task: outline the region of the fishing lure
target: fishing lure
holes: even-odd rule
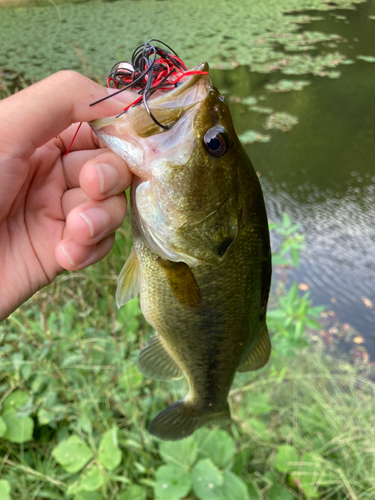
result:
[[[134,51],[132,55],[131,62],[125,61],[120,61],[113,66],[107,80],[107,87],[118,89],[118,91],[99,100],[89,105],[93,106],[122,92],[131,89],[136,91],[140,96],[132,103],[123,109],[123,112],[116,117],[118,118],[123,115],[131,107],[143,103],[147,112],[156,125],[167,131],[170,126],[161,124],[154,116],[148,106],[148,99],[157,91],[170,91],[177,87],[181,82],[184,77],[197,74],[209,74],[206,72],[194,70],[189,70],[174,50],[162,41],[155,39],[149,39],[146,43],[138,46]],[[68,154],[82,124],[81,122],[65,155]],[[152,43],[155,42],[159,43],[167,48],[162,48]]]

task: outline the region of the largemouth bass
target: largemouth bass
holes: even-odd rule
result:
[[[130,256],[119,277],[116,299],[119,307],[140,293],[141,308],[145,318],[155,329],[155,334],[140,352],[138,363],[139,370],[147,377],[158,380],[175,379],[185,375],[190,391],[184,399],[171,405],[154,418],[149,427],[149,433],[166,440],[178,440],[188,436],[201,427],[221,419],[231,419],[227,398],[236,372],[260,369],[268,361],[271,347],[265,320],[271,277],[271,259],[267,217],[260,183],[251,163],[238,138],[226,102],[212,83],[208,74],[195,74],[186,77],[176,89],[149,99],[149,107],[157,121],[168,129],[161,128],[150,117],[143,104],[131,108],[122,116],[97,120],[90,125],[100,139],[126,161],[134,176],[131,192],[131,214],[134,245]],[[209,67],[204,63],[195,69],[206,73]]]

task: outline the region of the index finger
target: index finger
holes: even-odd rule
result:
[[[90,108],[90,104],[114,92],[112,89],[107,89],[78,73],[69,70],[59,72],[5,99],[0,102],[0,126],[3,152],[19,157],[28,157],[39,147],[58,135],[73,123],[90,121],[102,117],[119,114],[124,108],[135,100],[134,92],[125,91]]]

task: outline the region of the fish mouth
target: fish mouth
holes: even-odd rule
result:
[[[163,132],[171,128],[176,121],[189,109],[204,100],[207,95],[211,83],[208,74],[208,65],[205,61],[188,72],[194,73],[181,79],[180,84],[173,90],[163,93],[156,94],[148,99],[147,103],[151,113],[158,123],[164,127],[161,127],[153,120],[143,103],[137,106],[131,107],[128,112],[129,116],[129,120],[134,130],[139,137],[146,137]]]
[[[179,85],[171,91],[155,93],[148,100],[148,106],[152,114],[163,127],[154,122],[143,103],[131,107],[119,117],[114,116],[102,118],[89,123],[95,133],[106,145],[127,162],[130,169],[136,176],[148,181],[152,176],[152,166],[154,162],[167,158],[171,162],[178,164],[186,163],[194,148],[194,119],[197,111],[207,97],[212,88],[212,84],[208,74],[208,63],[202,63],[188,72],[193,73],[182,78]]]

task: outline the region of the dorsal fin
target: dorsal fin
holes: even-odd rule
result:
[[[181,303],[193,307],[197,307],[201,303],[202,297],[199,287],[194,275],[188,265],[183,262],[173,262],[159,257],[157,261],[163,270],[167,278],[169,284],[175,296],[179,301]]]

